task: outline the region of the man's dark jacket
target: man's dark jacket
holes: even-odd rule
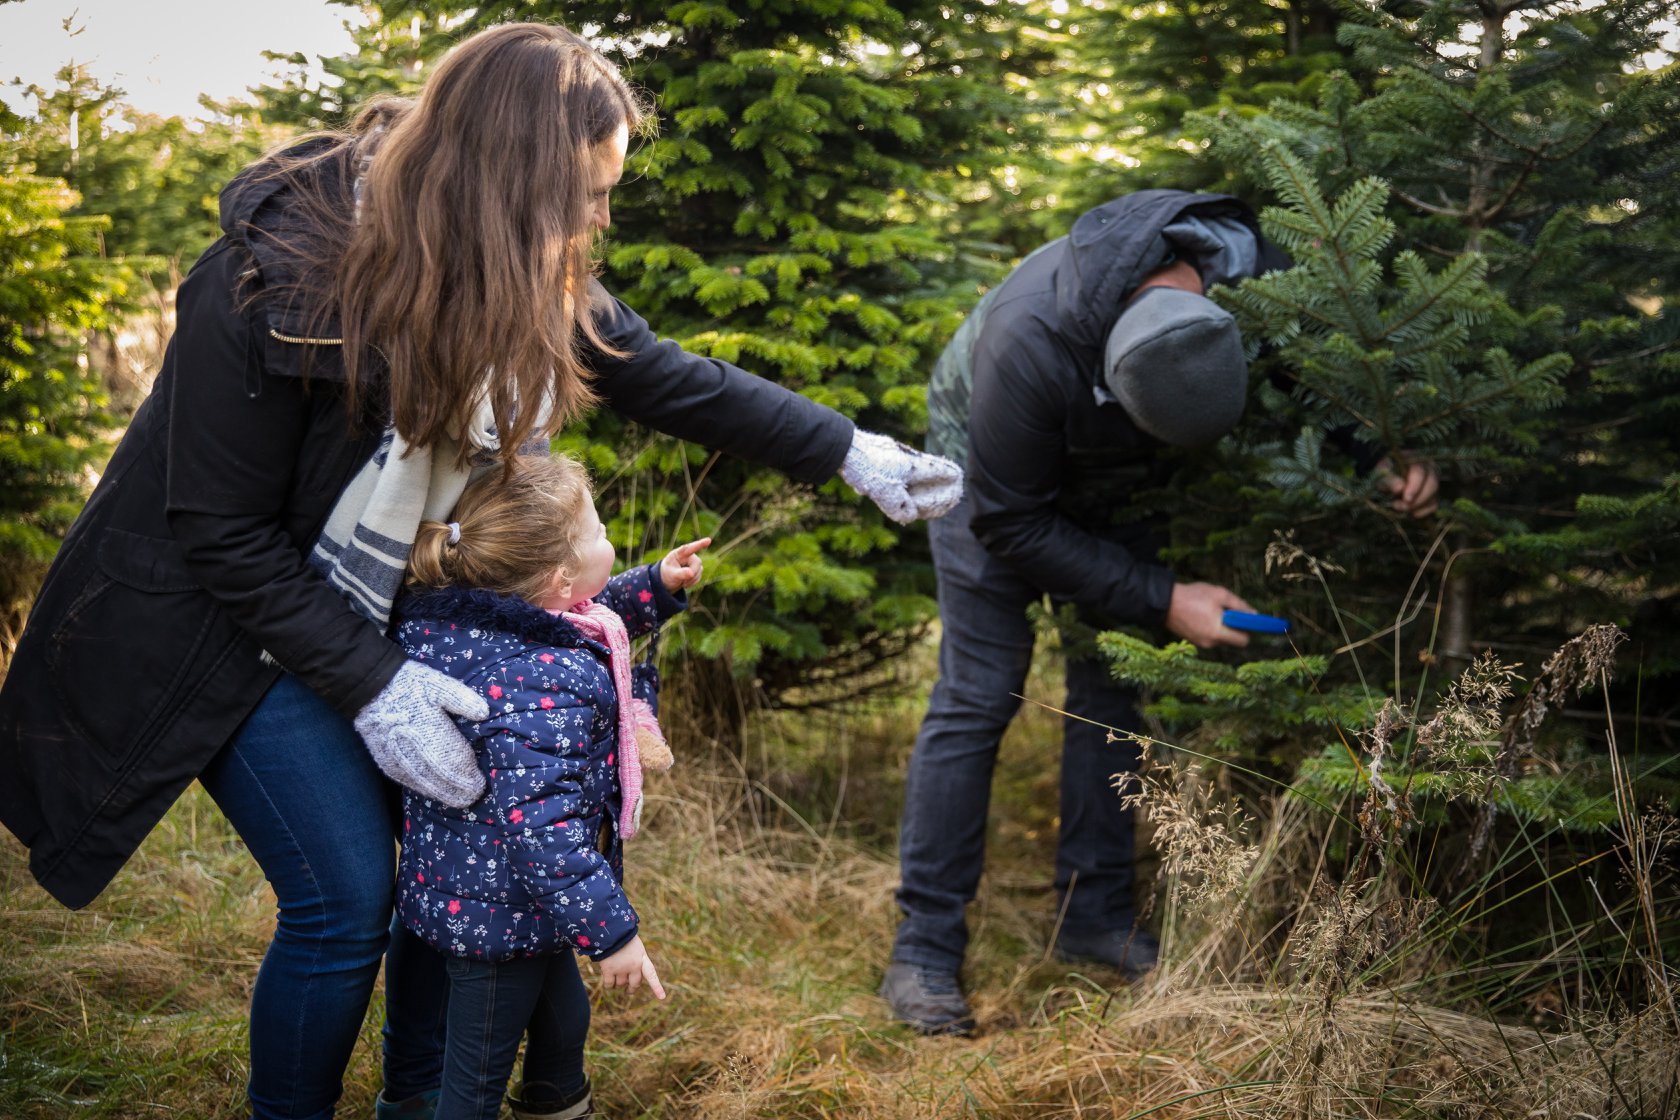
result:
[[[1137,428],[1103,385],[1104,350],[1108,334],[1137,285],[1173,251],[1161,231],[1184,216],[1233,218],[1252,229],[1259,242],[1259,271],[1288,267],[1287,257],[1261,237],[1253,211],[1234,197],[1151,189],[1117,198],[1078,217],[1070,233],[1029,256],[985,299],[942,357],[929,388],[930,450],[966,461],[966,491],[973,533],[987,549],[1056,601],[1071,601],[1101,620],[1159,623],[1170,602],[1173,576],[1152,560],[1154,549],[1145,525],[1115,524],[1133,490],[1154,478],[1164,445]]]
[[[296,229],[295,183],[246,171],[222,192],[222,237],[201,257],[178,291],[177,326],[153,391],[142,405],[46,577],[0,693],[0,820],[30,848],[30,871],[61,903],[78,908],[94,899],[186,786],[234,733],[284,667],[349,717],[384,688],[404,659],[403,650],[341,599],[305,561],[339,493],[376,448],[389,407],[383,389],[372,394],[360,423],[350,423],[335,330],[323,330],[300,300],[278,298],[298,277],[276,236]],[[592,356],[603,404],[663,432],[764,463],[813,484],[833,476],[851,443],[851,421],[788,390],[655,338],[641,317],[596,287],[600,333],[628,357]],[[331,162],[322,178],[344,202],[347,179]]]

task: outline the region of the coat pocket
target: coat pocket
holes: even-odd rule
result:
[[[187,570],[177,542],[107,527],[99,542],[96,567],[61,617],[49,643],[46,660],[48,677],[66,720],[113,773],[122,771],[173,722],[187,695],[203,682],[199,657],[216,616],[216,604]]]

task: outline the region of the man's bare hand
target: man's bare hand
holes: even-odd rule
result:
[[[1203,649],[1222,645],[1240,647],[1248,645],[1248,635],[1222,625],[1223,610],[1230,609],[1251,612],[1255,609],[1239,596],[1227,589],[1210,583],[1181,583],[1174,586],[1165,622],[1169,631]]]
[[[1394,499],[1390,504],[1397,511],[1419,519],[1435,512],[1438,506],[1439,479],[1433,463],[1426,459],[1410,459],[1403,475],[1395,472],[1393,462],[1385,457],[1375,468],[1378,482]]]

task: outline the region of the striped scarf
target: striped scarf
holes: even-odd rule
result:
[[[395,598],[401,588],[409,557],[422,520],[446,521],[468,483],[495,465],[500,443],[487,399],[476,409],[465,437],[473,449],[467,468],[456,466],[458,441],[446,441],[429,448],[413,448],[392,428],[387,429],[375,454],[354,477],[336,502],[310,557],[310,564],[361,614],[386,628]]]
[[[459,437],[426,449],[413,448],[390,425],[383,434],[378,450],[339,496],[308,561],[361,614],[386,628],[422,520],[445,521],[469,483],[494,465],[501,445],[487,395],[478,402],[464,438],[473,447],[466,469],[456,466]],[[363,185],[368,165],[386,129],[382,121],[357,144],[357,173],[353,184],[354,214],[359,220]],[[546,439],[540,448],[522,446],[520,453],[546,452]]]

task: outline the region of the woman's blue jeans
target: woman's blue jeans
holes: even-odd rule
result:
[[[1026,610],[1044,594],[985,549],[969,529],[967,501],[929,525],[942,629],[939,672],[909,765],[900,835],[901,885],[896,898],[903,915],[892,954],[895,961],[954,972],[961,966],[967,946],[966,906],[975,898],[983,863],[992,777],[1000,741],[1018,708],[1034,650],[1034,632]],[[1133,813],[1123,808],[1111,776],[1137,768],[1139,752],[1133,743],[1110,741],[1105,726],[1126,730],[1139,728],[1134,692],[1115,682],[1105,666],[1093,660],[1069,658],[1066,665],[1067,692],[1060,762],[1060,824],[1054,874],[1065,929],[1096,933],[1129,928],[1133,921]]]
[[[350,723],[292,675],[284,675],[199,778],[259,863],[278,896],[276,932],[259,972],[251,1004],[249,1097],[257,1120],[321,1120],[332,1116],[391,930],[394,889],[396,820],[400,817],[399,790],[380,774]],[[441,1066],[441,1024],[447,988],[442,959],[413,938],[393,952],[387,968],[387,1005],[411,1009],[400,1065],[420,1089],[437,1087]]]

